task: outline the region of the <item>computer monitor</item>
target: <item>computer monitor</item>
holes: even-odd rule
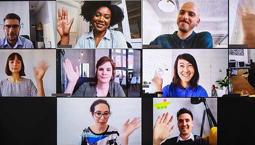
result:
[[[238,61],[239,67],[245,67],[245,63],[243,61],[239,61],[239,63]]]
[[[236,67],[236,62],[234,61],[229,61],[229,68]]]

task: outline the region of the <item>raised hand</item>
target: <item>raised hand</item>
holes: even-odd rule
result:
[[[140,117],[136,117],[130,122],[129,123],[130,119],[127,120],[123,125],[123,127],[121,135],[121,145],[128,145],[128,138],[134,131],[140,127],[140,124],[139,124],[141,121]]]
[[[163,82],[162,77],[160,74],[160,72],[159,74],[156,70],[155,72],[153,80],[152,78],[152,83],[153,83],[155,87],[155,91],[157,92],[161,92],[162,90],[162,86]]]
[[[69,35],[71,27],[73,23],[74,18],[71,19],[69,23],[68,20],[68,10],[63,7],[62,8],[62,15],[59,8],[58,10],[58,14],[57,29],[58,32],[61,37],[61,45],[67,45],[69,42]],[[64,43],[66,44],[63,44]]]
[[[123,133],[122,135],[127,137],[133,133],[134,131],[140,127],[140,124],[139,124],[141,121],[142,120],[138,117],[136,117],[130,122],[129,123],[130,119],[127,120],[123,125]]]
[[[42,80],[43,76],[44,77],[46,70],[47,72],[48,67],[49,67],[47,62],[43,60],[41,62],[40,60],[35,68],[34,66],[34,75],[36,80]]]
[[[76,83],[79,78],[79,71],[78,66],[75,67],[75,71],[73,68],[71,61],[67,58],[66,58],[64,63],[63,64],[69,83],[67,84],[76,84]]]
[[[169,130],[169,127],[173,119],[173,117],[172,115],[168,121],[168,115],[169,115],[168,113],[164,113],[162,116],[158,116],[158,117],[154,126],[153,131],[153,144],[155,145],[159,145],[160,143],[171,135],[174,128],[174,126],[172,126]]]

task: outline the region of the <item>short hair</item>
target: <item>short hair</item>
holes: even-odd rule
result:
[[[4,19],[4,23],[6,19],[17,19],[19,22],[20,24],[20,20],[21,20],[19,16],[17,14],[13,13],[10,13],[6,15]]]
[[[195,88],[196,86],[197,88],[197,83],[199,79],[199,74],[197,64],[195,59],[191,54],[186,53],[178,55],[175,61],[174,66],[174,73],[173,77],[172,82],[175,88],[176,87],[180,87],[182,88],[181,84],[181,80],[178,74],[178,61],[179,59],[183,59],[187,61],[192,64],[192,67],[193,65],[195,71],[193,76],[190,81],[191,89]]]
[[[13,53],[8,56],[5,68],[5,73],[9,76],[13,75],[12,74],[12,72],[10,70],[9,65],[9,61],[16,59],[15,58],[16,55],[19,61],[20,59],[21,63],[21,69],[19,73],[20,76],[26,76],[25,73],[25,68],[24,63],[22,57],[19,53],[13,52],[15,53]]]
[[[81,7],[81,14],[79,15],[83,16],[84,20],[86,20],[88,22],[92,21],[95,14],[98,8],[105,6],[106,7],[110,9],[111,13],[111,19],[110,26],[114,26],[116,24],[120,22],[124,19],[124,15],[122,9],[119,7],[115,5],[111,5],[111,1],[84,1],[82,6]]]
[[[114,77],[115,68],[115,64],[111,58],[107,56],[105,56],[101,57],[97,62],[96,67],[96,73],[94,78],[95,82],[90,83],[90,86],[94,86],[97,85],[98,79],[97,74],[99,66],[100,66],[108,62],[110,62],[110,63],[112,67],[112,76],[111,81]]]
[[[188,113],[191,117],[193,121],[193,115],[191,111],[185,108],[181,108],[177,113],[177,120],[178,120],[180,115],[186,113]]]
[[[106,104],[108,106],[109,110],[110,113],[110,106],[107,101],[102,99],[97,99],[99,100],[94,101],[91,106],[90,108],[90,112],[93,113],[94,113],[95,109],[95,105],[96,106],[101,103],[104,104]]]

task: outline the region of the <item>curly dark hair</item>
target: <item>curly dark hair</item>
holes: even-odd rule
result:
[[[124,15],[122,9],[119,7],[115,5],[111,5],[111,1],[84,1],[81,7],[81,14],[79,15],[83,16],[84,20],[86,20],[88,22],[92,21],[93,17],[95,14],[97,9],[103,6],[104,6],[110,9],[111,13],[111,19],[110,26],[112,26],[120,22],[124,19]]]

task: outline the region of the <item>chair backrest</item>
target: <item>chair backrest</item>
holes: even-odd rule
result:
[[[115,77],[114,82],[118,83],[119,84],[120,84],[120,80],[119,77]]]
[[[140,76],[139,76],[136,83],[139,84],[140,84]]]
[[[132,77],[130,84],[136,84],[136,77]]]
[[[126,76],[124,76],[121,82],[121,85],[126,85]]]

